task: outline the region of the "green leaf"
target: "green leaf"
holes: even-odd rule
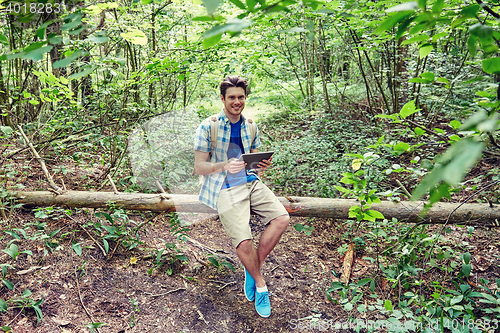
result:
[[[385,309],[388,311],[393,311],[393,306],[391,301],[390,300],[386,300],[384,304]]]
[[[244,4],[241,1],[237,0],[228,0],[231,2],[236,6],[241,9],[246,10],[246,8]]]
[[[10,44],[9,43],[9,42],[6,36],[0,33],[0,43],[6,45]]]
[[[248,27],[252,24],[251,22],[247,20],[237,19],[227,20],[226,24],[219,25],[219,24],[213,27],[204,33],[202,37],[204,39],[212,37],[229,31],[232,32],[239,32],[244,29]]]
[[[432,38],[433,42],[435,42],[439,40],[439,39],[443,37],[448,36],[448,33],[446,32],[443,32],[439,33],[433,36]]]
[[[45,42],[41,42],[43,43],[35,43],[26,48],[24,51],[13,54],[11,54],[7,55],[7,60],[10,60],[18,58],[25,59],[30,59],[34,61],[38,61],[42,59],[44,54],[50,51],[53,47],[52,45],[48,45],[40,48],[40,44],[45,44]]]
[[[98,322],[94,323],[90,323],[85,326],[90,329],[94,329],[99,328],[107,324],[99,322]]]
[[[421,83],[423,84],[430,83],[433,81],[426,80],[428,79],[418,78],[413,78],[408,81],[410,83]]]
[[[462,264],[462,267],[461,272],[464,276],[469,277],[471,272],[472,266],[469,264]]]
[[[195,17],[190,20],[194,21],[207,22],[220,21],[224,19],[222,16],[216,15],[218,16],[201,16]]]
[[[77,244],[73,244],[72,248],[78,256],[81,256],[82,252],[82,249],[80,243],[75,243]]]
[[[367,284],[372,281],[374,280],[371,278],[367,278],[360,280],[356,285],[359,287],[363,286]]]
[[[464,264],[469,264],[471,259],[471,254],[468,252],[467,252],[462,255],[463,261],[466,263]]]
[[[415,134],[419,136],[423,135],[427,132],[419,127],[416,127],[414,130]]]
[[[103,243],[106,254],[109,252],[109,244],[106,239],[102,239],[103,241]]]
[[[8,308],[8,304],[2,299],[0,297],[0,312],[6,312]]]
[[[88,39],[93,42],[96,43],[104,43],[108,41],[110,39],[106,36],[102,35],[98,36],[90,36]]]
[[[83,56],[85,56],[89,54],[88,52],[83,50],[84,49],[79,49],[75,51],[74,51],[71,55],[61,60],[53,62],[53,67],[54,69],[58,68],[65,67],[71,64],[71,62]]]
[[[427,0],[418,0],[418,7],[425,11],[426,9],[427,4]]]
[[[411,100],[404,105],[399,113],[401,118],[404,119],[410,115],[415,113],[418,112],[418,109],[416,109],[415,102],[414,100]]]
[[[221,34],[210,37],[203,40],[203,48],[206,49],[215,45],[220,41],[222,37],[222,32]]]
[[[425,58],[428,54],[429,56],[430,52],[434,49],[434,46],[432,45],[428,45],[428,44],[421,47],[420,46],[419,53],[419,57],[421,58]]]
[[[89,74],[94,70],[94,67],[90,65],[83,67],[85,69],[80,72],[70,75],[68,79],[71,80],[80,78]]]
[[[46,28],[52,23],[52,20],[49,20],[44,23],[38,28],[36,32],[36,36],[40,39],[43,39],[45,35]]]
[[[208,261],[213,265],[217,267],[221,266],[220,265],[217,259],[213,257],[209,256],[211,257],[208,257]]]
[[[254,9],[258,2],[257,0],[246,0],[246,3],[248,7],[249,12],[250,11],[254,10]]]
[[[76,14],[71,14],[66,17],[64,21],[67,22],[62,26],[61,30],[64,31],[70,30],[80,25],[82,16],[80,13],[74,13]]]
[[[435,75],[433,73],[429,72],[425,72],[421,74],[421,77],[431,81],[434,81],[435,79]]]
[[[436,14],[440,14],[442,11],[444,7],[444,0],[436,0],[432,7],[432,12]]]
[[[386,12],[393,12],[412,11],[418,9],[419,5],[419,3],[414,1],[412,2],[408,2],[394,6],[386,10]]]
[[[140,45],[146,45],[148,41],[147,37],[143,31],[138,29],[133,29],[126,33],[121,33],[120,36],[124,38],[126,40],[133,44]]]
[[[477,23],[473,25],[469,28],[470,35],[477,36],[481,42],[481,44],[485,45],[490,43],[493,42],[493,29],[491,26],[480,24],[482,23]]]
[[[12,282],[6,279],[3,279],[2,281],[6,287],[10,290],[13,290],[14,288],[14,286]]]
[[[56,34],[51,34],[48,36],[48,40],[50,44],[57,45],[61,43],[63,39],[63,37],[55,35]]]
[[[374,210],[368,210],[364,212],[367,215],[371,216],[373,218],[373,222],[376,219],[381,219],[381,220],[385,219],[384,215],[378,211]]]
[[[482,62],[482,68],[486,73],[493,74],[500,74],[500,58],[498,57],[491,57],[493,58],[484,59]]]
[[[224,262],[220,264],[230,269],[234,272],[235,271],[235,267],[231,264],[227,262]]]
[[[7,254],[14,260],[17,255],[19,251],[18,246],[15,244],[11,244],[10,247],[3,250],[1,251]]]
[[[375,30],[374,33],[376,34],[380,34],[385,31],[393,27],[398,23],[402,21],[410,16],[415,12],[412,11],[401,11],[383,21]]]
[[[219,0],[202,0],[203,4],[204,5],[206,9],[208,14],[210,15],[214,14],[218,7],[220,2]]]
[[[452,159],[443,169],[443,180],[452,185],[457,185],[463,178],[468,170],[475,164],[482,154],[483,144],[482,142],[477,142],[470,139],[468,140],[461,140],[451,146],[443,156],[444,156],[448,153]]]
[[[469,52],[473,58],[476,54],[476,50],[477,50],[476,46],[477,38],[476,36],[470,35],[468,39],[467,37],[467,47],[469,50]]]
[[[419,34],[421,35],[414,36],[408,39],[403,41],[401,44],[402,45],[406,45],[411,44],[417,42],[427,41],[430,37],[429,35],[425,34]]]
[[[484,121],[488,118],[488,116],[485,110],[480,109],[473,115],[465,121],[465,122],[460,128],[462,131],[471,129],[476,126],[480,123]]]
[[[303,230],[304,227],[303,224],[298,223],[294,225],[294,229],[299,232]]]
[[[473,4],[462,9],[460,13],[464,18],[471,18],[475,17],[478,12],[480,8],[481,7],[477,4]]]
[[[399,152],[405,152],[409,150],[410,146],[408,143],[404,142],[399,142],[393,146],[393,150]]]

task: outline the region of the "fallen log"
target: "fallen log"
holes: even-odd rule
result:
[[[23,191],[9,191],[10,196],[17,199],[26,206],[37,206],[46,207],[51,206],[89,208],[107,208],[111,203],[116,207],[120,207],[127,210],[202,213],[216,214],[216,212],[200,202],[197,195],[154,194],[136,193],[93,192],[87,191],[66,191],[58,195],[48,191],[27,192]],[[449,219],[449,223],[456,224],[490,227],[500,227],[500,206],[473,203],[461,205],[457,210],[458,203],[436,203],[429,211],[425,217],[429,224],[443,224],[447,220],[449,213],[456,209]],[[326,218],[347,219],[350,207],[360,203],[353,199],[341,199],[306,197],[278,197],[291,216],[317,217]],[[377,204],[372,204],[371,209],[377,210],[383,214],[385,218],[389,219],[394,217],[403,222],[415,223],[421,221],[419,214],[424,207],[424,202],[420,201],[395,203],[387,201]]]

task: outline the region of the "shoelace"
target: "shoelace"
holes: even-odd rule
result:
[[[270,304],[269,301],[269,292],[264,292],[262,293],[258,293],[262,296],[259,296],[257,301],[259,306],[262,305],[266,305]]]

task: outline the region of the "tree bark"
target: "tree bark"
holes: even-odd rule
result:
[[[217,213],[200,202],[197,195],[148,194],[140,193],[126,193],[75,191],[67,191],[60,195],[47,191],[32,192],[16,191],[9,191],[10,196],[19,199],[19,203],[29,206],[47,206],[101,208],[107,208],[110,201],[116,207],[121,207],[128,210],[203,213]],[[500,206],[484,204],[463,204],[457,210],[458,203],[436,203],[429,211],[424,219],[430,224],[444,224],[453,210],[448,223],[489,227],[500,227]],[[302,197],[278,197],[291,216],[295,216],[348,219],[349,207],[360,204],[354,199],[341,199]],[[377,204],[372,204],[371,209],[377,210],[383,214],[385,218],[389,219],[394,217],[403,222],[410,223],[422,222],[419,215],[425,204],[421,201],[396,203],[387,201]]]

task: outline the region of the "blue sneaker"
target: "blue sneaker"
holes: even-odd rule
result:
[[[267,291],[262,293],[256,292],[255,301],[255,307],[257,312],[260,316],[265,318],[269,317],[271,313],[271,309],[269,296],[269,292]]]
[[[246,268],[244,268],[245,273],[245,277],[244,292],[246,297],[248,301],[253,301],[255,300],[256,286],[255,281],[251,275],[247,272]]]

